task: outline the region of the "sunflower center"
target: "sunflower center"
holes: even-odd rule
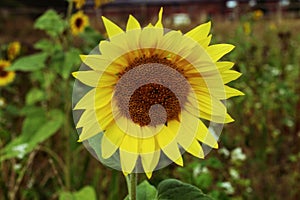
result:
[[[138,66],[140,66],[149,63],[156,63],[164,65],[174,69],[183,75],[184,74],[184,70],[182,68],[178,68],[176,64],[171,61],[166,58],[168,57],[161,57],[157,54],[153,54],[155,55],[148,56],[144,55],[140,57],[135,58],[133,62],[123,70],[124,71],[119,74],[120,77],[127,72],[132,69]]]
[[[8,73],[7,71],[4,71],[4,68],[0,67],[0,77],[6,77]]]
[[[116,106],[113,110],[115,116],[120,114],[131,120],[140,127],[147,126],[167,125],[170,120],[180,120],[180,114],[182,109],[187,101],[187,97],[191,89],[190,85],[184,75],[177,70],[175,64],[169,67],[169,62],[164,59],[165,63],[156,63],[160,60],[149,60],[145,58],[144,62],[151,62],[149,63],[144,63],[140,60],[135,62],[129,66],[121,74],[120,78],[117,83],[114,90],[113,99],[112,99]]]
[[[75,22],[76,27],[79,28],[81,27],[83,23],[83,19],[79,18],[77,18]]]
[[[145,126],[150,124],[152,125],[165,124],[171,120],[179,120],[180,104],[175,94],[168,88],[160,84],[151,83],[144,85],[135,90],[130,99],[129,104],[129,111],[132,121],[141,126]],[[159,104],[164,108],[165,112],[163,110],[160,106],[154,106]],[[167,115],[165,118],[165,114]]]

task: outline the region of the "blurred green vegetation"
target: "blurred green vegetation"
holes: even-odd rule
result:
[[[185,167],[178,167],[173,165],[155,172],[149,182],[155,186],[165,178],[176,178],[196,186],[212,197],[223,200],[230,199],[300,199],[300,151],[300,83],[300,20],[289,19],[278,22],[272,19],[254,19],[249,13],[236,21],[213,20],[213,34],[216,42],[232,43],[236,46],[235,50],[224,58],[236,62],[235,69],[243,73],[242,77],[232,85],[244,92],[245,96],[231,99],[227,101],[228,110],[235,120],[232,124],[226,125],[221,136],[220,149],[212,151],[205,160],[199,160],[188,155],[184,155]],[[0,88],[0,169],[0,199],[75,199],[84,196],[88,199],[124,199],[127,193],[125,180],[122,173],[107,168],[92,157],[82,144],[78,143],[71,115],[73,78],[69,74],[80,66],[79,54],[87,54],[102,38],[101,34],[93,28],[88,27],[78,36],[71,36],[67,19],[53,11],[49,11],[32,24],[27,34],[34,29],[37,36],[30,44],[21,41],[21,56],[11,61],[11,70],[18,71],[15,80],[12,84]],[[5,59],[8,46],[8,42],[1,45],[1,58]],[[145,175],[140,175],[139,180],[145,179]],[[192,26],[180,28],[189,30]],[[144,183],[139,187],[144,187],[148,183]]]

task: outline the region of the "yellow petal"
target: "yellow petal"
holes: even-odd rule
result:
[[[74,108],[74,110],[85,109],[93,109],[94,107],[95,95],[95,91],[97,90],[93,89],[91,90],[84,95],[78,102]]]
[[[228,83],[234,80],[235,80],[241,76],[242,74],[234,70],[228,70],[221,73],[221,74],[224,84]]]
[[[172,161],[176,163],[177,165],[182,166],[183,166],[183,160],[177,144],[175,141],[173,141],[163,148],[162,149],[162,150],[167,157]]]
[[[156,151],[157,150],[156,146],[155,139],[154,137],[150,137],[148,138],[140,138],[139,141],[139,153],[143,154],[152,153]]]
[[[108,111],[107,113],[103,113],[103,109],[102,108],[98,110],[96,110],[97,114],[97,119],[100,126],[102,130],[106,130],[109,125],[114,122],[114,118],[112,113]],[[104,106],[103,108],[105,108]]]
[[[101,41],[99,46],[100,50],[100,52],[103,52],[103,55],[107,57],[108,60],[115,61],[118,57],[118,59],[122,59],[123,64],[126,65],[126,59],[121,57],[123,54],[127,53],[126,47],[122,47],[118,45],[117,46],[115,42],[104,41]],[[120,39],[120,37],[116,37],[116,40]],[[113,41],[115,41],[114,39]]]
[[[145,172],[146,175],[149,180],[152,176],[152,173],[154,172],[150,171],[149,172]]]
[[[72,75],[81,82],[85,84],[86,85],[93,87],[97,87],[99,79],[101,75],[101,73],[94,71],[81,71],[77,72],[73,72]]]
[[[212,35],[209,35],[209,36],[205,38],[198,41],[198,42],[202,47],[206,49],[206,47],[207,49],[211,41]]]
[[[204,39],[206,39],[210,31],[211,26],[211,22],[207,22],[207,23],[202,24],[196,27],[187,33],[185,35],[193,39],[198,42]]]
[[[102,142],[101,140],[102,156],[105,160],[106,159],[112,156],[119,147],[121,144],[125,135],[123,131],[122,131],[115,123],[111,125],[113,126],[109,126],[103,135]]]
[[[146,27],[141,31],[140,38],[139,42],[140,48],[156,48],[158,43],[158,42],[163,35],[163,29],[159,28],[154,28]]]
[[[197,140],[192,140],[192,143],[188,144],[188,145],[183,142],[183,140],[178,140],[179,144],[189,153],[196,157],[200,158],[204,158],[204,154],[203,150],[201,146]]]
[[[161,6],[161,8],[158,15],[158,20],[156,24],[155,23],[155,27],[159,28],[163,28],[162,19],[163,9]]]
[[[156,151],[152,153],[142,154],[140,154],[142,164],[144,171],[149,179],[151,178],[152,174],[152,173],[155,169],[156,168],[160,158],[160,151]]]
[[[226,71],[230,69],[234,66],[234,63],[233,62],[223,61],[218,61],[220,62],[216,62],[216,65],[219,71],[221,72]]]
[[[176,31],[171,31],[169,32],[163,36],[157,45],[158,50],[159,49],[163,49],[173,53],[178,53],[179,49],[179,47],[181,47],[182,38],[182,34],[180,32]]]
[[[132,173],[132,172],[135,167],[138,156],[139,155],[135,153],[131,153],[120,149],[120,157],[121,167],[123,172],[125,176],[131,173]]]
[[[87,124],[92,123],[97,120],[95,112],[92,110],[85,110],[82,114],[76,126],[76,128],[79,128],[85,126]]]
[[[129,17],[126,28],[127,31],[137,29],[141,29],[140,23],[138,21],[134,16],[130,15],[129,16]]]
[[[234,88],[232,88],[228,86],[225,85],[226,97],[226,99],[236,96],[241,96],[245,95],[244,93]]]
[[[202,121],[197,117],[184,110],[182,113],[182,118],[187,120],[186,121],[189,123],[182,123],[181,130],[182,128],[182,130],[181,134],[177,136],[177,140],[181,146],[187,150],[190,146],[192,148],[187,152],[192,153],[193,153],[198,157],[202,155],[201,149],[197,148],[197,144],[193,144],[195,139],[196,139],[214,148],[218,147],[217,141],[214,137],[209,131],[208,129]]]
[[[126,34],[126,40],[129,41],[128,44],[128,52],[131,51],[130,55],[131,54],[135,59],[135,57],[139,57],[140,55],[138,54],[142,52],[138,49],[140,49],[139,42],[140,34],[142,30],[140,29],[135,29],[128,31]]]
[[[176,136],[179,130],[180,123],[178,121],[174,120],[168,122],[167,126],[164,125],[160,132],[155,135],[156,139],[158,143],[161,148],[166,146],[171,142],[175,140],[176,140]]]
[[[176,135],[178,131],[178,127],[175,126],[177,125],[172,125],[169,121],[168,126],[168,127],[165,126],[155,137],[158,144],[166,156],[171,160],[177,164],[181,166],[183,166],[183,162],[180,151],[179,150],[176,139]],[[174,130],[175,128],[176,132]]]
[[[111,37],[112,39],[112,37],[122,33],[124,33],[124,31],[117,25],[108,19],[102,16],[102,19],[108,35],[110,39]]]
[[[142,165],[145,172],[148,178],[150,178],[152,174],[152,172],[156,167],[159,161],[160,155],[160,150],[158,150],[158,147],[155,141],[155,137],[152,137],[148,138],[140,139],[139,144],[139,149]]]
[[[112,86],[115,86],[118,80],[118,76],[117,75],[113,75],[105,73],[102,73],[102,74],[98,82],[97,88],[98,87],[100,89],[108,87],[106,88],[112,88]]]
[[[93,99],[93,104],[90,104],[90,107],[93,106],[95,107],[92,107],[97,109],[103,107],[107,105],[111,102],[113,92],[113,88],[111,87],[100,87],[102,88],[97,88],[95,93],[93,97],[91,96]]]
[[[218,143],[216,139],[205,125],[201,120],[199,120],[199,124],[197,128],[196,138],[203,143],[210,146],[210,147],[214,148],[218,148]]]
[[[210,46],[206,49],[212,60],[215,62],[217,61],[226,54],[233,50],[234,48],[234,46],[230,44],[215,44],[217,45],[212,45]]]
[[[232,122],[234,121],[227,112],[227,110],[223,103],[219,100],[213,96],[208,93],[195,91],[199,107],[200,112],[200,116],[198,116],[198,117],[212,121],[218,123],[227,123]],[[184,107],[187,111],[191,113],[195,113],[195,106],[191,105],[188,101]],[[194,100],[190,95],[188,98],[191,103]]]
[[[120,157],[122,169],[123,172],[127,173],[131,173],[134,168],[136,164],[136,161],[138,157],[138,139],[128,135],[125,135],[122,142],[120,146]]]
[[[121,150],[137,154],[139,153],[138,150],[138,139],[129,135],[126,134],[124,138],[120,147]]]
[[[94,136],[97,134],[98,134],[102,131],[100,127],[99,126],[99,125],[96,120],[94,121],[92,122],[94,123],[91,123],[83,127],[82,130],[81,135],[80,133],[78,142],[81,142]]]
[[[193,87],[194,91],[196,92],[205,93],[209,94],[209,93],[216,98],[220,100],[224,100],[235,96],[242,96],[245,94],[240,91],[234,88],[232,88],[226,85],[225,84],[223,88],[219,87],[212,88],[197,86],[199,87]]]
[[[110,65],[111,61],[110,61],[102,55],[80,55],[82,62],[92,69],[96,71],[104,72],[114,74],[118,73],[118,71],[116,68],[108,67]]]

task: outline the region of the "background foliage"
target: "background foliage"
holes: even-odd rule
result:
[[[213,19],[213,34],[216,42],[227,42],[236,45],[236,50],[226,57],[236,62],[235,70],[241,71],[244,75],[233,84],[247,95],[227,101],[228,110],[236,121],[226,126],[221,136],[220,149],[212,151],[205,160],[199,160],[186,155],[184,168],[173,166],[154,172],[153,178],[147,182],[141,182],[146,176],[140,175],[141,188],[146,188],[150,196],[154,194],[152,186],[158,186],[158,190],[163,190],[164,182],[160,183],[163,179],[174,178],[194,185],[210,196],[217,199],[300,199],[300,157],[299,147],[300,143],[300,34],[300,22],[296,19],[286,19],[279,21],[271,18],[267,19],[262,17],[255,18],[251,12],[234,21]],[[15,38],[21,41],[21,54],[13,60],[9,69],[18,72],[12,84],[0,88],[0,199],[124,199],[127,194],[126,183],[121,173],[107,168],[101,164],[88,153],[82,144],[77,143],[77,134],[72,121],[71,110],[72,103],[71,94],[74,80],[69,74],[80,66],[79,54],[86,54],[103,38],[100,33],[105,33],[98,25],[93,25],[77,36],[71,35],[69,21],[70,13],[65,16],[53,10],[48,10],[34,21],[23,19],[29,24],[22,33],[24,38]],[[6,59],[9,41],[3,35],[0,58]],[[191,25],[172,28],[188,30],[197,24]]]

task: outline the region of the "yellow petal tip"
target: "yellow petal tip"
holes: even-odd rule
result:
[[[149,180],[152,176],[152,172],[145,172],[146,175]]]
[[[174,161],[176,164],[182,167],[183,167],[184,163],[183,165],[183,160],[181,156],[176,160]]]
[[[77,78],[78,74],[78,72],[73,72],[72,75],[74,78]]]
[[[217,141],[213,146],[214,149],[218,149],[219,147],[219,145]]]

